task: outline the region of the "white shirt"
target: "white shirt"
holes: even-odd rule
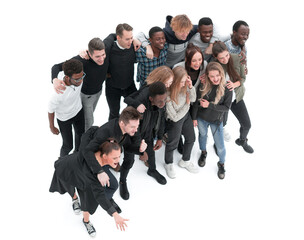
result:
[[[81,98],[80,95],[82,84],[81,85],[77,87],[72,85],[70,86],[66,86],[66,89],[63,94],[59,94],[55,93],[51,96],[48,107],[48,111],[49,113],[53,113],[55,112],[57,118],[61,121],[66,121],[76,116],[78,113],[82,108]]]

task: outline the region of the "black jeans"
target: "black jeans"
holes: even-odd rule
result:
[[[183,117],[183,118],[176,122],[174,122],[170,120],[166,122],[168,138],[166,145],[165,152],[165,162],[166,164],[173,163],[173,154],[174,150],[178,147],[178,145],[181,135],[183,135],[185,139],[185,141],[183,147],[183,154],[182,159],[185,161],[189,161],[191,156],[191,152],[195,141],[195,135],[194,131],[193,122],[189,112]]]
[[[124,152],[124,157],[123,162],[120,169],[120,180],[121,182],[125,182],[130,169],[131,169],[134,163],[134,153],[126,152]],[[149,168],[150,170],[154,170],[156,169],[155,158],[155,152],[153,149],[153,144],[154,146],[153,139],[149,140],[144,139],[147,145],[147,147],[146,152],[148,156],[148,160]]]
[[[236,104],[236,100],[232,101],[231,110],[235,116],[238,120],[240,124],[240,139],[246,139],[248,134],[251,127],[251,123],[249,115],[245,104],[244,100],[242,100],[237,103]],[[228,118],[228,112],[224,114],[224,125],[225,127]]]
[[[106,97],[109,108],[110,113],[109,116],[109,120],[114,119],[112,118],[117,118],[119,117],[120,105],[121,97],[126,97],[137,90],[135,84],[136,83],[132,83],[128,88],[124,89],[115,88],[108,85],[106,85]]]
[[[81,137],[85,130],[85,126],[84,113],[83,109],[81,109],[76,116],[66,121],[61,121],[57,118],[57,122],[60,130],[63,142],[60,152],[60,157],[62,157],[68,155],[69,153],[73,148],[73,137],[72,126],[74,127],[75,137],[75,146],[74,150],[78,152],[79,148]]]

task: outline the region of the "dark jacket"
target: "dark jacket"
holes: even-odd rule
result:
[[[100,145],[104,142],[109,138],[115,138],[123,148],[126,151],[137,154],[142,154],[139,152],[139,148],[141,141],[140,136],[138,132],[132,137],[127,134],[123,134],[120,128],[119,123],[119,119],[117,118],[111,120],[100,127],[96,131],[92,133],[92,137],[91,140],[83,140],[84,137],[82,137],[80,148],[79,151],[82,158],[82,155],[84,159],[88,165],[91,171],[95,174],[97,174],[103,171],[101,166],[100,166],[95,157],[95,152],[97,152]]]
[[[224,112],[228,112],[231,105],[232,99],[232,91],[230,91],[226,86],[224,95],[217,104],[212,103],[215,99],[216,93],[218,86],[213,86],[213,87],[210,92],[203,97],[203,99],[209,100],[209,104],[208,108],[204,108],[200,106],[200,100],[202,93],[202,88],[203,88],[202,84],[200,84],[197,91],[197,99],[196,101],[193,105],[192,112],[192,116],[193,120],[197,120],[197,118],[200,118],[208,122],[213,123],[221,123],[223,120],[223,116]]]

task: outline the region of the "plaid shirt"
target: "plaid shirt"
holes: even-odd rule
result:
[[[146,48],[141,47],[135,52],[136,54],[136,61],[138,62],[137,71],[137,82],[140,82],[140,85],[143,85],[149,73],[155,69],[156,68],[165,65],[167,57],[168,43],[165,43],[164,47],[160,52],[159,58],[153,57],[153,59],[148,59],[146,56]]]

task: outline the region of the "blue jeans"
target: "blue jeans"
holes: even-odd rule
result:
[[[224,142],[223,128],[223,124],[221,121],[220,125],[214,123],[210,123],[200,118],[197,119],[198,123],[199,137],[199,142],[200,150],[202,151],[206,151],[206,145],[207,139],[208,127],[210,126],[214,141],[217,149],[217,153],[219,157],[220,161],[220,163],[224,164],[225,163],[225,159],[226,153]]]

